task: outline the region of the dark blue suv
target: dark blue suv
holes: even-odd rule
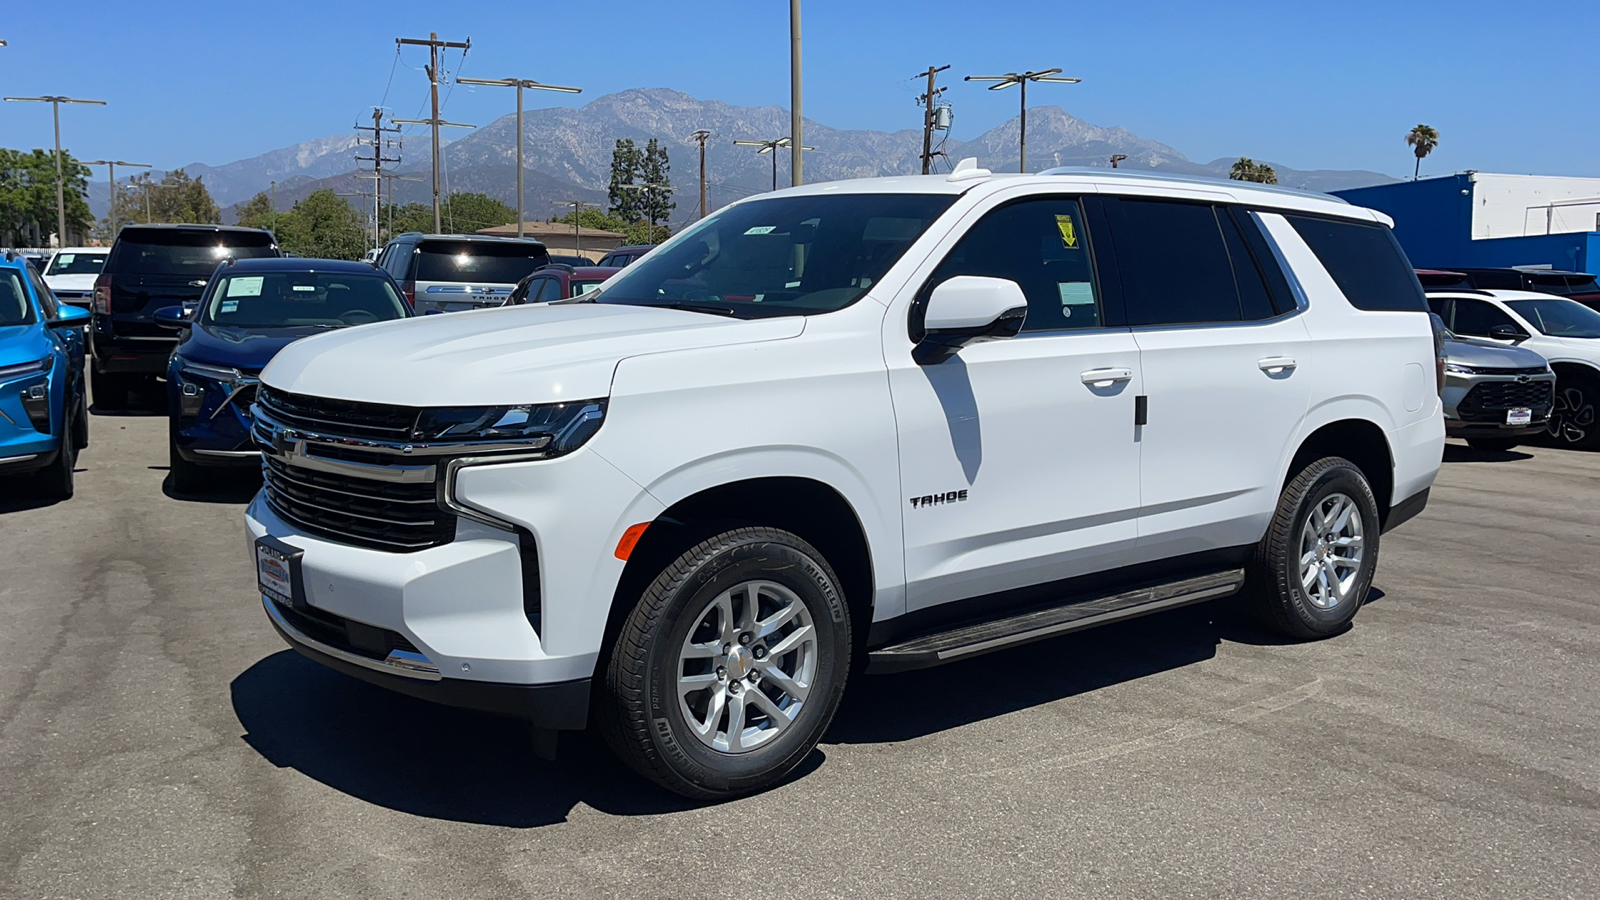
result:
[[[8,254],[0,264],[0,475],[33,472],[31,487],[49,499],[65,500],[73,496],[76,455],[88,442],[88,420],[84,378],[85,344],[82,329],[89,321],[87,310],[59,304],[35,269],[21,259]]]
[[[209,466],[259,466],[259,455],[252,445],[250,412],[260,372],[280,349],[297,339],[334,329],[408,317],[413,313],[398,286],[386,272],[365,263],[301,258],[256,258],[223,262],[211,275],[196,306],[168,306],[155,311],[155,322],[184,332],[171,356],[167,371],[172,489],[182,494],[203,488]]]

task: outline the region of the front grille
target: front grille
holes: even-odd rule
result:
[[[267,503],[281,517],[309,533],[348,544],[389,551],[410,552],[447,543],[454,537],[456,519],[437,504],[435,483],[400,483],[325,472],[286,463],[269,455],[264,455],[263,469]]]
[[[420,655],[420,651],[404,635],[391,630],[356,622],[326,611],[307,606],[300,611],[281,604],[276,604],[278,612],[291,626],[307,637],[321,644],[370,659],[382,661],[396,650]]]
[[[1458,416],[1464,421],[1503,421],[1505,411],[1512,408],[1525,407],[1531,409],[1535,421],[1547,417],[1553,404],[1553,382],[1545,380],[1524,382],[1510,381],[1485,382],[1474,386],[1457,405]]]
[[[1545,367],[1510,368],[1484,367],[1472,366],[1473,372],[1479,375],[1511,376],[1528,375],[1533,376],[1546,375],[1549,370]]]
[[[341,436],[402,443],[410,441],[420,410],[416,408],[305,396],[262,386],[258,393],[258,401],[271,416],[285,426],[310,432],[335,434]]]

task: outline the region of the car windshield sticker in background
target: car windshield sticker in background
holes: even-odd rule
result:
[[[1067,249],[1078,249],[1078,240],[1075,225],[1071,216],[1067,214],[1057,214],[1055,218],[1061,237],[1063,247]]]
[[[250,276],[248,277],[236,277],[229,280],[226,297],[260,297],[264,276]]]
[[[76,258],[74,254],[61,254],[56,261],[56,265],[58,268],[70,265],[74,260]]]
[[[746,235],[762,235],[769,234],[774,231],[776,226],[753,226],[743,233]]]

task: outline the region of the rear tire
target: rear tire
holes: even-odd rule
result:
[[[131,380],[127,375],[103,372],[96,368],[91,368],[91,385],[95,407],[101,410],[118,411],[128,408]]]
[[[851,657],[851,623],[838,577],[818,551],[794,534],[767,527],[742,527],[720,533],[685,550],[664,568],[639,598],[612,647],[597,711],[600,728],[612,750],[636,771],[669,790],[694,799],[722,800],[775,786],[810,754],[834,717],[846,683]]]
[[[1467,442],[1468,446],[1476,450],[1487,452],[1507,452],[1518,446],[1520,441],[1514,438],[1468,438]]]
[[[1366,477],[1358,467],[1341,457],[1328,457],[1308,465],[1285,486],[1269,529],[1258,546],[1249,571],[1247,591],[1263,621],[1278,632],[1298,640],[1318,639],[1341,632],[1366,599],[1377,563],[1381,527],[1377,505]]]

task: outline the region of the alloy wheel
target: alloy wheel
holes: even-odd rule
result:
[[[817,637],[810,610],[797,594],[776,582],[756,580],[739,584],[713,597],[698,613],[681,648],[677,667],[679,707],[690,729],[703,744],[722,753],[741,753],[761,746],[784,732],[800,714],[812,689],[817,667]]]
[[[1585,442],[1594,430],[1596,414],[1593,398],[1583,387],[1569,386],[1557,389],[1548,425],[1549,434],[1554,438],[1568,444],[1579,444]]]
[[[1301,583],[1313,606],[1325,610],[1334,608],[1346,600],[1359,576],[1364,550],[1363,519],[1359,508],[1352,498],[1342,493],[1331,493],[1313,506],[1302,525],[1300,544]]]

